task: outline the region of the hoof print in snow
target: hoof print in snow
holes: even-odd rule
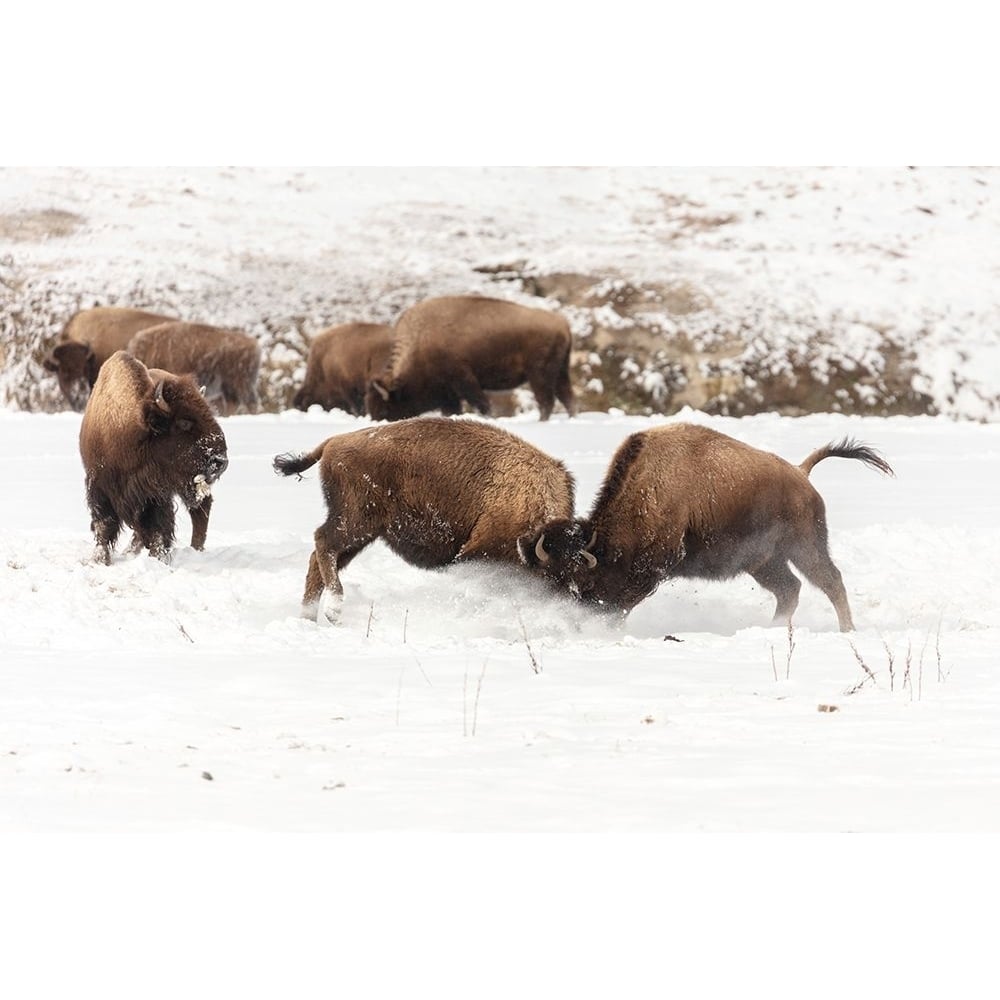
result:
[[[206,771],[202,771],[201,776],[204,780],[210,781],[214,780],[213,776],[210,772]]]
[[[839,707],[835,705],[829,704],[819,704],[817,707],[818,711],[822,713],[831,713],[839,711]]]

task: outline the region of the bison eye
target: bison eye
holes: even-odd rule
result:
[[[193,421],[183,418],[179,418],[177,421],[177,427],[182,431],[186,431],[190,430],[193,425]]]

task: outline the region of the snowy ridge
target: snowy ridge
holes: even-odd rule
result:
[[[0,372],[0,397],[8,406],[55,407],[51,379],[26,396],[25,380],[37,381],[40,346],[83,304],[139,304],[253,332],[265,347],[265,395],[277,400],[301,378],[307,337],[330,324],[355,320],[391,322],[403,308],[428,295],[478,292],[537,302],[520,280],[498,281],[486,269],[508,267],[525,278],[568,273],[589,276],[612,297],[616,281],[659,292],[637,322],[651,337],[633,372],[639,396],[655,406],[672,377],[677,334],[705,359],[702,375],[744,382],[807,373],[819,382],[836,370],[847,379],[830,408],[874,406],[873,396],[910,392],[940,413],[972,419],[995,419],[1000,398],[1000,215],[995,194],[1000,175],[992,168],[495,168],[189,169],[7,168],[0,171],[0,314],[7,339],[21,343]],[[581,307],[557,300],[574,322],[580,352],[588,351],[594,325],[613,331],[622,319],[610,306]],[[742,346],[713,362],[712,348],[736,339]],[[663,337],[667,357],[656,357],[656,340]],[[608,372],[592,371],[584,381],[608,379]],[[850,372],[865,376],[856,394]]]

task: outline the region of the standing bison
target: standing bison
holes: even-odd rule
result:
[[[563,464],[505,430],[473,420],[432,417],[411,419],[330,437],[308,454],[276,456],[274,470],[284,475],[298,474],[320,462],[321,484],[328,512],[327,519],[315,532],[315,549],[310,557],[303,600],[303,615],[315,620],[325,594],[324,617],[337,622],[343,591],[339,573],[372,541],[382,538],[404,560],[422,568],[439,568],[458,561],[486,559],[518,563],[518,538],[536,532],[552,519],[569,518],[573,512],[574,483]]]
[[[136,309],[120,307],[97,307],[76,312],[66,324],[56,343],[43,360],[43,367],[55,374],[64,397],[73,409],[82,411],[102,365],[114,353],[125,348],[136,332],[149,326],[172,320],[171,317]]]
[[[566,319],[555,313],[502,300],[472,296],[432,298],[410,307],[400,316],[395,328],[392,355],[384,371],[369,384],[365,400],[367,413],[375,420],[396,420],[439,409],[445,415],[461,413],[463,400],[484,415],[491,411],[484,390],[510,390],[527,382],[535,396],[542,420],[548,420],[557,398],[572,416],[577,408],[569,376],[571,333]]]
[[[824,501],[806,478],[815,464],[829,457],[856,459],[890,476],[891,467],[875,450],[847,439],[815,450],[797,468],[773,454],[756,449],[710,429],[690,424],[675,424],[633,434],[617,450],[589,518],[553,522],[519,545],[523,561],[585,602],[626,613],[670,577],[727,579],[746,572],[777,598],[774,623],[789,623],[799,601],[800,581],[789,569],[789,561],[829,597],[835,609],[842,632],[854,627],[841,575],[829,556]]]
[[[204,548],[212,502],[211,487],[228,465],[226,442],[222,431],[193,379],[147,368],[128,353],[119,350],[102,366],[86,409],[80,429],[80,450],[85,472],[86,495],[96,547],[95,558],[108,565],[122,524],[134,529],[133,549],[146,548],[157,558],[168,560],[175,533],[174,496],[179,496],[192,516],[192,548]]]
[[[128,351],[149,367],[161,368],[176,374],[191,374],[204,389],[206,397],[216,405],[220,414],[229,415],[241,408],[251,412],[258,412],[260,408],[257,383],[261,359],[260,346],[254,338],[242,332],[223,329],[203,324],[173,321],[146,328],[135,335],[129,342]]]
[[[306,410],[316,403],[326,410],[337,408],[357,416],[365,415],[365,392],[372,379],[384,369],[389,360],[392,341],[392,328],[386,325],[363,323],[351,323],[329,328],[317,334],[310,345],[304,382],[293,398],[293,406],[300,410]]]

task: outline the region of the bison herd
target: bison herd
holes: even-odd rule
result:
[[[343,597],[342,572],[368,544],[380,538],[404,560],[427,569],[480,558],[516,565],[593,609],[625,615],[668,578],[728,579],[744,572],[776,597],[774,624],[790,624],[801,586],[790,565],[829,597],[843,632],[854,626],[841,575],[829,556],[824,502],[807,477],[817,463],[829,457],[854,459],[891,476],[891,467],[874,449],[848,439],[818,448],[797,466],[705,427],[680,422],[633,434],[616,450],[588,516],[575,516],[574,480],[562,462],[505,430],[480,420],[450,419],[467,405],[485,415],[490,411],[486,391],[530,385],[544,421],[558,400],[571,416],[577,409],[569,379],[570,331],[564,317],[499,300],[465,296],[428,299],[404,312],[394,327],[358,323],[334,327],[315,336],[295,406],[336,408],[384,422],[328,438],[306,454],[275,456],[274,471],[290,477],[318,465],[327,518],[316,530],[303,592],[303,616],[337,622]],[[122,527],[132,529],[131,549],[168,560],[175,536],[174,505],[178,496],[191,515],[193,548],[205,546],[214,484],[229,464],[225,437],[216,415],[258,409],[259,347],[248,335],[130,309],[96,308],[73,316],[45,361],[72,406],[85,405],[79,441],[97,560],[108,564]],[[443,417],[419,416],[438,409]]]

